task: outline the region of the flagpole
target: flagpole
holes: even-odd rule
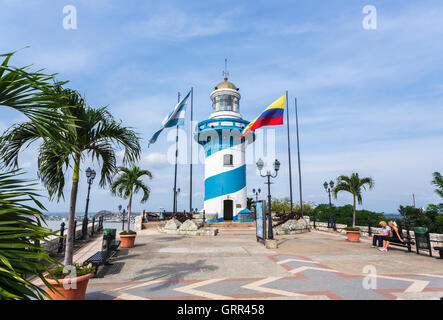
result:
[[[300,154],[299,134],[298,121],[298,115],[297,98],[295,98],[295,102],[296,120],[296,126],[297,140],[298,160],[299,181],[300,199],[301,216],[303,219],[303,210],[302,203],[303,205],[302,196],[302,180],[301,173]]]
[[[177,211],[177,174],[178,146],[178,135],[179,125],[177,125],[176,128],[176,143],[175,162],[175,170],[174,181],[173,200],[173,213],[175,214]],[[180,92],[178,92],[178,104],[180,101]]]
[[[191,114],[190,119],[191,117],[190,124],[190,180],[189,199],[189,204],[190,214],[192,215],[193,210],[192,207],[192,176],[193,172],[192,169],[193,162],[192,164],[193,158],[192,150],[193,138],[193,86],[191,89]]]
[[[290,139],[290,131],[289,126],[290,128],[289,117],[289,104],[288,91],[286,91],[286,99],[287,127],[287,133],[288,147],[288,151],[289,171],[289,178],[290,198],[290,211],[292,214],[293,210],[293,202],[292,183],[292,169],[291,158]]]

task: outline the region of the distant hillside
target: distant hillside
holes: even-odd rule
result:
[[[95,217],[103,215],[105,217],[114,216],[115,214],[116,213],[106,210],[102,210],[98,212],[94,215],[97,216]]]

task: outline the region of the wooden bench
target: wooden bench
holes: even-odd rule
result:
[[[438,259],[443,259],[443,247],[434,247],[435,250],[439,251],[440,258]]]

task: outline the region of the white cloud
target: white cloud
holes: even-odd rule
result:
[[[193,14],[189,14],[182,10],[178,10],[174,8],[165,8],[153,14],[146,20],[132,23],[127,26],[127,30],[138,37],[144,38],[170,40],[184,40],[189,38],[205,36],[213,36],[229,30],[232,26],[232,16],[238,13],[239,9],[229,10],[217,15]]]
[[[161,153],[150,153],[150,154],[143,156],[141,161],[142,165],[146,165],[148,169],[153,168],[160,168],[167,164],[168,164],[166,157],[166,155]]]

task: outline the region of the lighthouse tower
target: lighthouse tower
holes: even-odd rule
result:
[[[207,120],[200,122],[197,127],[195,138],[204,149],[205,155],[205,178],[204,185],[205,189],[204,204],[205,215],[208,221],[239,221],[239,213],[244,213],[247,206],[245,150],[246,144],[245,138],[240,139],[242,131],[249,122],[242,119],[240,112],[240,102],[241,96],[237,87],[228,80],[226,72],[224,81],[218,84],[210,95],[212,102],[212,113]]]

